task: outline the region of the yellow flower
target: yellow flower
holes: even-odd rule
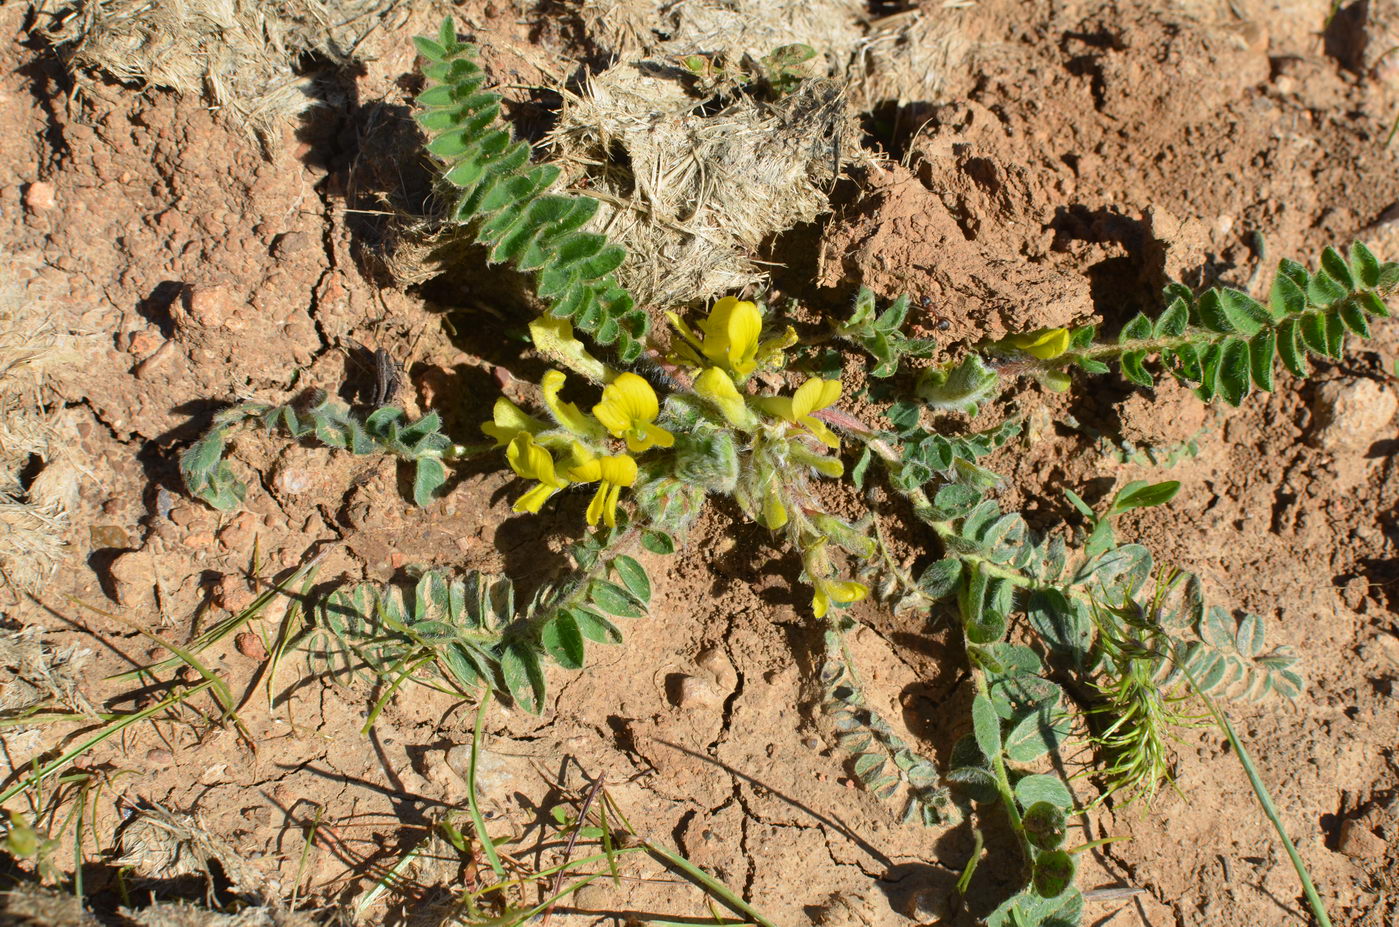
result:
[[[1066,328],[1055,328],[1028,333],[1011,335],[1005,339],[1008,344],[1042,360],[1050,360],[1064,353],[1069,348],[1070,334]]]
[[[701,348],[703,355],[715,364],[723,367],[739,378],[747,377],[756,367],[756,358],[762,326],[762,316],[756,304],[733,297],[725,297],[716,302],[707,319],[699,325],[705,336]]]
[[[545,423],[523,411],[507,398],[501,397],[496,400],[493,411],[493,421],[482,425],[481,430],[489,436],[495,439],[497,448],[508,445],[516,436],[523,432],[534,436],[547,427]]]
[[[601,518],[608,527],[616,527],[616,511],[621,488],[634,485],[638,476],[638,469],[635,460],[630,455],[598,456],[576,441],[573,446],[573,460],[566,472],[570,479],[579,483],[600,482],[599,487],[589,505],[586,517],[589,525],[596,525]]]
[[[565,383],[565,375],[557,370],[548,370],[541,381],[541,388],[546,406],[557,422],[567,430],[582,437],[600,437],[601,433],[596,424],[572,403],[557,398]]]
[[[714,404],[731,424],[742,427],[753,425],[753,416],[749,411],[742,395],[737,389],[729,375],[719,368],[712,367],[706,369],[694,380],[694,392]]]
[[[816,580],[813,602],[813,611],[817,618],[824,618],[832,603],[843,605],[858,601],[866,597],[869,592],[868,587],[861,583],[847,580],[823,580]]]
[[[697,366],[706,362],[723,368],[740,381],[756,369],[763,318],[756,304],[733,297],[724,297],[715,303],[707,319],[697,325],[704,337],[699,337],[673,312],[668,316],[687,344],[681,347],[682,360]]]
[[[612,372],[600,361],[589,354],[582,342],[574,336],[572,327],[568,320],[544,315],[529,324],[531,338],[536,348],[544,355],[597,382],[609,380]]]
[[[614,437],[625,437],[628,450],[632,453],[641,453],[654,446],[666,448],[674,445],[674,436],[667,430],[653,424],[659,412],[658,398],[648,382],[637,374],[624,372],[603,389],[602,400],[592,408],[593,414]]]
[[[812,414],[833,405],[840,398],[841,384],[838,380],[825,380],[813,376],[800,386],[792,397],[769,397],[761,400],[762,407],[772,415],[804,428],[828,447],[835,448],[839,446],[839,440],[824,423]]]
[[[516,501],[512,508],[515,512],[525,511],[536,513],[553,494],[569,485],[569,481],[556,474],[554,461],[548,450],[534,442],[533,436],[527,431],[521,431],[511,440],[507,448],[507,459],[514,472],[522,478],[536,480],[539,484],[528,491]]]

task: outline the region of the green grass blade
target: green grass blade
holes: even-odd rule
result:
[[[138,723],[203,691],[212,687],[213,681],[206,681],[170,696],[157,703],[139,711],[123,716],[120,720],[112,722],[79,744],[48,763],[41,766],[32,773],[0,794],[0,805],[27,788],[40,786],[44,779],[63,768],[89,750],[133,724]]]
[[[505,871],[496,848],[488,833],[484,819],[479,810],[477,795],[477,763],[483,731],[485,713],[491,698],[491,689],[487,686],[482,686],[483,693],[477,712],[473,732],[472,746],[468,774],[468,801],[470,814],[478,839],[495,875],[499,879],[505,879]]]

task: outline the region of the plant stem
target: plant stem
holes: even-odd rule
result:
[[[1278,835],[1296,872],[1309,906],[1319,927],[1331,927],[1331,923],[1320,897],[1301,857],[1285,829],[1270,795],[1249,755],[1236,733],[1226,713],[1198,688],[1191,674],[1187,670],[1185,674],[1194,691],[1202,700],[1231,745],[1242,766],[1261,808]]]

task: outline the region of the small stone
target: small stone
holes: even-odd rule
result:
[[[184,539],[184,544],[188,547],[201,550],[207,550],[215,547],[215,539],[213,533],[206,531],[190,532]]]
[[[737,685],[737,674],[726,653],[720,647],[708,647],[698,653],[695,659],[696,665],[708,673],[720,690],[731,693]]]
[[[1373,380],[1361,379],[1353,381],[1328,381],[1319,386],[1313,406],[1314,425],[1311,438],[1316,447],[1331,453],[1368,450],[1378,439],[1392,437],[1390,426],[1399,402],[1394,393]]]
[[[164,341],[147,357],[138,363],[133,372],[136,379],[145,379],[167,363],[176,353],[174,341]]]
[[[247,583],[242,577],[234,574],[228,574],[223,576],[213,590],[212,599],[217,606],[231,613],[239,613],[250,604],[254,596]]]
[[[312,474],[306,469],[295,467],[280,467],[277,472],[273,485],[280,494],[289,495],[296,495],[304,492],[311,488],[313,481]]]
[[[95,550],[106,549],[120,549],[132,546],[127,532],[118,525],[95,525],[90,527],[89,532],[91,549]]]
[[[55,188],[51,183],[43,181],[36,181],[28,186],[24,195],[24,205],[32,212],[39,212],[51,210],[56,206],[56,199]]]
[[[716,706],[722,703],[723,696],[710,681],[697,677],[685,675],[675,677],[671,686],[671,700],[677,707],[687,710]]]
[[[219,532],[218,536],[220,543],[226,551],[241,551],[247,549],[252,542],[254,533],[260,521],[259,517],[252,512],[244,511],[235,516],[230,523]]]
[[[114,559],[109,567],[109,575],[112,581],[112,591],[117,602],[123,606],[131,607],[153,601],[153,589],[155,582],[155,567],[153,555],[146,551],[133,551],[122,554]]]
[[[1354,859],[1376,861],[1383,859],[1386,849],[1386,842],[1376,835],[1360,820],[1349,819],[1341,822],[1338,849],[1342,854]]]
[[[152,766],[161,767],[168,767],[173,761],[173,755],[171,751],[165,748],[152,748],[146,752],[146,762]]]
[[[263,643],[256,633],[249,631],[243,631],[235,636],[235,646],[239,653],[248,658],[259,662],[265,660],[268,655]]]
[[[158,333],[150,330],[138,330],[128,335],[127,348],[128,353],[139,356],[147,355],[153,352],[162,344],[163,340]]]
[[[185,301],[185,306],[188,317],[196,324],[207,327],[222,327],[239,312],[240,304],[226,287],[219,286],[197,286],[188,291]]]

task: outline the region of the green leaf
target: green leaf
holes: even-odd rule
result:
[[[972,800],[987,804],[998,802],[1000,795],[995,776],[987,769],[981,766],[969,765],[967,766],[952,766],[946,776],[946,781],[952,786],[966,793]]]
[[[1039,854],[1035,861],[1032,880],[1036,893],[1045,898],[1054,898],[1060,896],[1072,885],[1076,872],[1074,858],[1060,849]]]
[[[1280,271],[1275,277],[1270,291],[1269,304],[1270,313],[1276,320],[1299,314],[1306,310],[1306,296],[1302,289],[1288,276]]]
[[[1212,288],[1201,294],[1196,304],[1202,324],[1211,330],[1222,333],[1231,333],[1235,330],[1232,325],[1229,317],[1225,312],[1219,289]]]
[[[1277,333],[1277,349],[1287,370],[1295,376],[1305,378],[1308,374],[1308,366],[1305,359],[1305,353],[1299,341],[1300,331],[1297,321],[1289,318],[1278,326]]]
[[[1355,289],[1355,282],[1349,265],[1334,247],[1328,246],[1322,252],[1320,262],[1325,272],[1339,284],[1347,290]]]
[[[1005,739],[1005,751],[1007,758],[1016,763],[1025,764],[1032,763],[1059,746],[1068,736],[1071,726],[1071,718],[1060,707],[1044,707],[1027,714],[1012,726]]]
[[[1045,802],[1056,808],[1069,809],[1073,807],[1073,798],[1068,786],[1063,780],[1055,776],[1039,774],[1023,776],[1015,785],[1014,790],[1017,801],[1026,809],[1037,803]]]
[[[1324,270],[1320,270],[1312,276],[1306,291],[1310,303],[1318,306],[1327,307],[1348,295],[1349,289],[1340,283]]]
[[[601,579],[593,581],[589,589],[589,600],[610,614],[621,617],[638,618],[644,616],[644,611],[627,591],[613,583]]]
[[[1147,353],[1144,350],[1128,351],[1121,355],[1119,360],[1123,374],[1129,380],[1140,385],[1150,388],[1154,387],[1154,378],[1146,369],[1143,362]]]
[[[505,645],[500,656],[500,667],[503,684],[514,700],[528,713],[537,714],[542,710],[545,693],[545,683],[542,669],[537,654],[526,642],[517,640]]]
[[[956,589],[962,574],[962,561],[954,557],[949,557],[932,563],[918,578],[917,583],[924,594],[933,599],[941,599],[950,596]]]
[[[1165,481],[1149,485],[1143,481],[1134,481],[1123,488],[1117,495],[1109,511],[1111,515],[1120,514],[1138,508],[1159,506],[1170,502],[1180,489],[1180,481]]]
[[[1234,337],[1225,341],[1222,347],[1218,374],[1219,394],[1232,406],[1238,406],[1250,390],[1250,354],[1248,342]]]
[[[1076,664],[1081,664],[1085,658],[1093,635],[1093,625],[1088,615],[1074,605],[1057,589],[1049,587],[1036,590],[1030,596],[1025,605],[1026,616],[1037,634],[1055,651],[1071,656]]]
[[[585,658],[585,647],[581,631],[576,620],[568,610],[561,610],[540,627],[540,641],[545,651],[559,665],[572,670],[582,669]]]
[[[1276,351],[1275,335],[1273,330],[1264,328],[1249,341],[1249,354],[1250,372],[1254,385],[1264,391],[1272,391],[1274,383],[1273,376],[1273,368]]]
[[[1359,336],[1367,339],[1371,337],[1371,333],[1365,313],[1357,301],[1347,299],[1341,306],[1338,313],[1339,317],[1347,329]]]
[[[674,553],[676,544],[669,534],[658,530],[647,530],[641,536],[641,546],[648,551],[656,554],[667,555]]]
[[[623,641],[622,631],[605,618],[590,609],[575,608],[568,610],[584,638],[597,643],[618,644]]]
[[[994,757],[1000,755],[1002,747],[1000,720],[990,699],[986,695],[978,694],[974,698],[972,708],[973,732],[977,746],[985,757]]]
[[[1153,332],[1153,327],[1149,318],[1144,313],[1138,313],[1124,326],[1119,335],[1118,342],[1122,344],[1129,341],[1149,339]]]
[[[649,602],[652,592],[648,575],[639,562],[626,555],[619,555],[612,561],[612,566],[616,571],[628,591],[638,600],[644,604]]]
[[[1257,615],[1246,612],[1235,635],[1234,647],[1246,657],[1252,658],[1258,656],[1262,651],[1265,645],[1265,626],[1263,620]]]
[[[1356,241],[1350,246],[1350,266],[1354,276],[1365,287],[1373,288],[1379,285],[1380,269],[1380,264],[1376,257],[1363,243]]]
[[[1271,318],[1266,308],[1243,292],[1225,288],[1220,294],[1221,309],[1235,330],[1247,336],[1251,336],[1270,323]]]
[[[1325,315],[1316,311],[1308,311],[1301,318],[1299,324],[1301,341],[1312,352],[1325,357],[1329,357],[1329,350],[1327,341]]]
[[[413,484],[413,497],[416,505],[424,507],[431,503],[434,493],[446,482],[446,470],[440,459],[429,457],[423,457],[416,460]]]
[[[1179,336],[1184,332],[1189,321],[1189,306],[1185,299],[1175,298],[1157,320],[1154,327],[1154,335],[1158,338]]]
[[[1283,259],[1279,262],[1278,273],[1288,278],[1301,290],[1305,292],[1309,285],[1310,276],[1306,268],[1299,263],[1290,259]]]
[[[1026,835],[1032,845],[1041,850],[1053,850],[1061,846],[1066,835],[1067,825],[1067,816],[1062,808],[1048,801],[1037,801],[1026,809],[1022,820]]]

